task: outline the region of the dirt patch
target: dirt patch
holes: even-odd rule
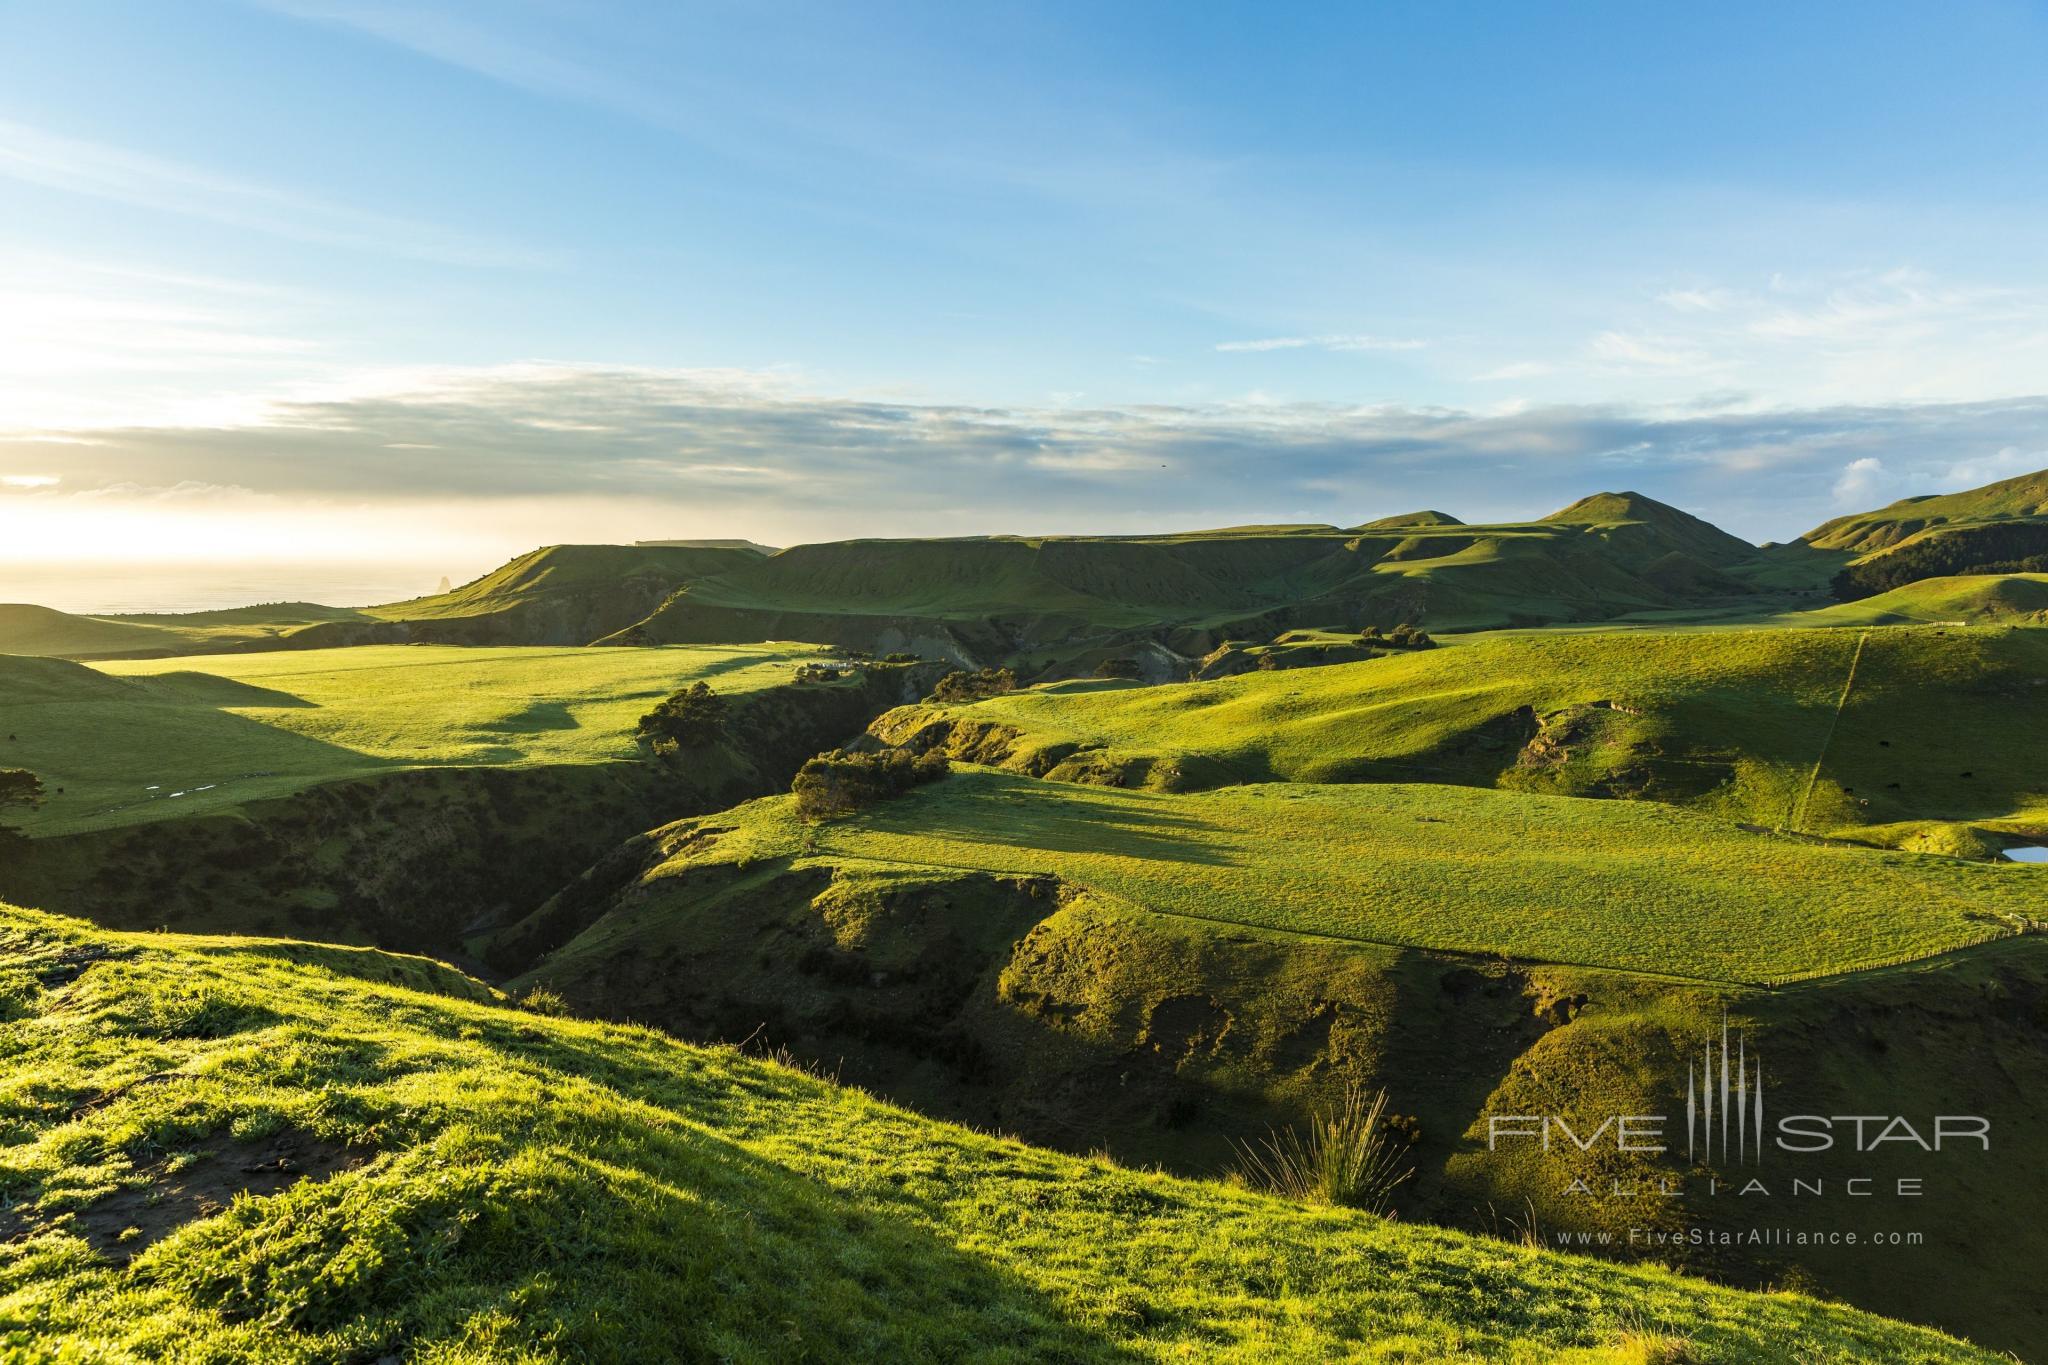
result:
[[[190,1222],[219,1214],[241,1193],[259,1197],[277,1193],[307,1179],[321,1179],[366,1163],[374,1153],[368,1149],[335,1144],[296,1131],[255,1142],[228,1142],[207,1151],[173,1171],[168,1161],[144,1171],[148,1184],[124,1188],[46,1226],[60,1226],[87,1241],[97,1253],[118,1264],[126,1264],[151,1245]]]

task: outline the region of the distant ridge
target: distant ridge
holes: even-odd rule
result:
[[[669,539],[637,540],[633,543],[636,548],[688,548],[701,549],[744,550],[766,556],[781,552],[779,548],[744,539],[730,538],[696,538],[692,539]]]
[[[1380,518],[1360,525],[1352,529],[1361,531],[1394,529],[1419,526],[1461,526],[1465,524],[1460,519],[1432,508]]]
[[[1918,495],[1904,498],[1875,511],[1847,515],[1827,521],[1799,538],[1801,543],[1820,549],[1845,550],[1866,554],[1888,549],[1925,532],[1961,525],[2020,520],[2048,519],[2048,468],[1973,489],[1945,495]]]

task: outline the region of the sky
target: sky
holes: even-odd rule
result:
[[[2048,9],[2038,4],[852,4],[306,0],[0,0],[0,599],[31,570],[230,562],[330,567],[333,592],[367,567],[468,577],[536,543],[718,535],[782,544],[847,536],[1146,531],[1259,521],[1351,523],[1429,505],[1475,521],[1531,518],[1600,488],[1636,488],[1756,540],[1791,538],[1830,515],[2048,467]]]

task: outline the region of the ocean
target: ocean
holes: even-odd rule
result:
[[[311,602],[329,606],[350,607],[402,600],[434,592],[444,574],[457,585],[487,571],[492,565],[458,564],[416,566],[312,563],[207,565],[191,563],[39,566],[0,562],[0,603],[28,603],[76,614],[194,612],[281,601]]]

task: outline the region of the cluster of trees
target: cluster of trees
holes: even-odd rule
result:
[[[2023,573],[2048,572],[2048,521],[2024,521],[1970,527],[1934,535],[1840,570],[1831,581],[1831,593],[1839,601],[1855,601],[1931,577],[1966,574]]]
[[[1094,671],[1094,677],[1106,679],[1137,680],[1142,679],[1142,669],[1137,660],[1126,657],[1107,659],[1101,662]]]
[[[972,702],[1015,690],[1019,683],[1013,669],[984,668],[973,672],[955,670],[941,678],[932,694],[932,699],[941,702]]]
[[[676,749],[707,746],[724,734],[729,704],[704,682],[699,682],[665,699],[637,722],[636,735],[642,743],[649,743],[657,754],[673,753]]]
[[[796,775],[791,788],[799,815],[811,821],[848,815],[945,776],[951,767],[944,754],[934,751],[914,755],[903,749],[861,754],[832,749],[807,761]]]
[[[1400,623],[1384,634],[1378,626],[1369,626],[1361,633],[1360,644],[1408,649],[1424,649],[1436,647],[1437,642],[1425,632],[1407,623]]]
[[[812,683],[836,681],[844,676],[844,670],[832,666],[814,663],[804,663],[795,670],[794,680],[799,683]]]

